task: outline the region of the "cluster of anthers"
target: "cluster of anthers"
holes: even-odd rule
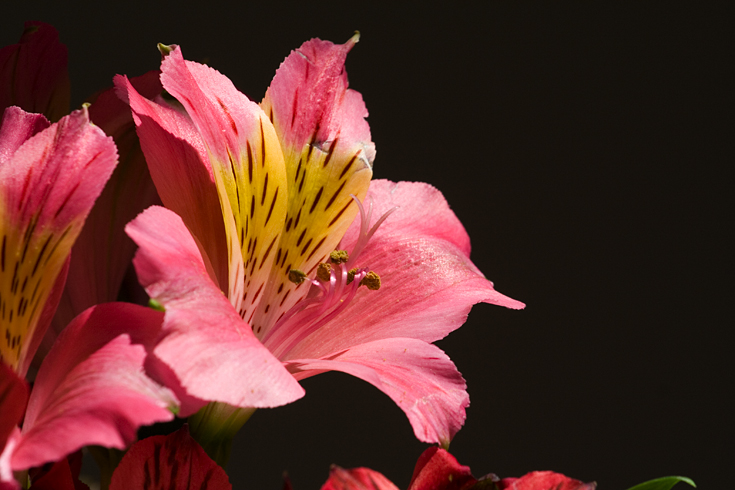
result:
[[[305,298],[296,304],[279,319],[262,340],[265,344],[276,346],[273,352],[277,357],[281,358],[300,342],[343,311],[356,295],[360,285],[370,290],[378,290],[381,284],[379,275],[367,267],[355,267],[360,255],[370,239],[380,226],[397,207],[388,210],[370,227],[373,209],[372,200],[369,204],[367,211],[355,196],[351,195],[358,207],[361,221],[359,236],[350,254],[345,250],[336,250],[331,252],[328,260],[318,265],[314,279],[310,278],[301,270],[293,269],[289,270],[289,280],[297,285],[307,281],[311,286]]]

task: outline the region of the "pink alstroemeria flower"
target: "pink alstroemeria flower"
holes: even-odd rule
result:
[[[94,202],[117,163],[115,144],[100,129],[90,123],[86,108],[72,113],[51,125],[41,114],[30,114],[15,106],[5,110],[0,131],[0,330],[0,386],[9,387],[12,396],[2,398],[0,405],[0,479],[6,487],[17,487],[13,473],[58,460],[85,445],[96,444],[121,448],[133,441],[138,426],[173,418],[170,407],[175,407],[177,400],[169,390],[158,385],[144,374],[143,364],[162,323],[162,314],[134,305],[111,304],[90,309],[75,319],[63,332],[41,366],[29,398],[23,377],[52,317],[64,285],[70,250]]]
[[[152,353],[172,369],[186,394],[201,400],[181,411],[190,413],[205,401],[218,401],[237,407],[269,407],[287,403],[303,395],[297,381],[329,370],[343,371],[370,382],[391,397],[405,411],[419,440],[447,444],[463,423],[469,401],[464,380],[448,357],[432,343],[462,325],[473,303],[486,302],[518,309],[524,305],[498,293],[469,260],[469,238],[437,189],[421,183],[370,182],[374,152],[361,94],[349,89],[343,61],[357,40],[356,36],[342,46],[316,39],[305,43],[282,63],[260,107],[238,92],[226,77],[206,66],[184,60],[179,47],[168,48],[162,67],[162,87],[178,102],[144,98],[122,77],[116,80],[121,94],[130,104],[153,180],[166,208],[150,208],[128,226],[128,233],[140,247],[134,261],[140,281],[153,300],[165,307],[164,337]]]

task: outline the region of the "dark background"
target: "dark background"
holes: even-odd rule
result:
[[[701,488],[726,487],[735,453],[733,439],[732,288],[732,214],[727,212],[733,190],[733,90],[732,7],[610,2],[609,6],[539,2],[446,2],[444,9],[408,2],[387,9],[353,2],[222,2],[211,0],[199,3],[123,2],[110,6],[102,2],[16,2],[0,16],[0,45],[17,42],[26,19],[52,22],[68,46],[73,106],[109,83],[116,72],[134,76],[158,67],[157,42],[180,44],[187,59],[206,61],[225,74],[251,99],[260,100],[276,68],[289,51],[313,36],[344,43],[357,28],[363,36],[347,61],[351,86],[364,94],[376,148],[375,177],[429,182],[441,189],[473,239],[472,258],[499,290],[528,304],[522,313],[478,304],[464,327],[439,343],[466,377],[472,402],[464,429],[455,437],[450,450],[477,475],[519,476],[534,469],[551,469],[616,490],[660,475],[681,474],[693,478]],[[406,489],[417,457],[427,446],[416,441],[404,415],[386,396],[362,381],[330,372],[303,382],[308,396],[287,407],[257,412],[239,435],[229,470],[235,488],[279,490],[282,470],[289,471],[295,490],[317,490],[327,477],[330,464],[373,467]]]

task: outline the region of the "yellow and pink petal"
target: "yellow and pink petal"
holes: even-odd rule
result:
[[[0,353],[5,361],[22,375],[34,353],[30,347],[38,344],[30,338],[36,335],[42,336],[48,324],[40,324],[39,319],[58,276],[92,206],[117,163],[117,153],[113,141],[91,123],[86,109],[76,111],[21,143],[16,134],[30,135],[44,124],[41,119],[12,107],[6,110],[0,130],[0,263],[0,314],[3,337],[0,341]]]
[[[318,263],[323,262],[334,249],[359,210],[350,195],[363,200],[370,182],[375,151],[366,117],[368,113],[360,93],[349,89],[344,65],[347,54],[358,40],[357,34],[342,46],[317,39],[309,40],[288,56],[278,69],[261,105],[273,123],[283,151],[288,179],[288,205],[282,236],[276,252],[276,257],[266,291],[253,321],[255,333],[262,338],[273,325],[282,311],[290,308],[306,294],[307,288],[292,284],[288,279],[289,270],[296,269],[312,276]]]
[[[174,47],[166,56],[162,64],[162,82],[165,89],[181,103],[191,117],[206,147],[218,190],[231,252],[230,277],[242,277],[241,299],[235,298],[235,290],[231,284],[228,292],[231,301],[245,320],[250,321],[259,301],[274,259],[285,216],[288,190],[282,152],[273,126],[258,105],[252,102],[235,88],[231,81],[212,68],[184,60],[178,47]],[[240,266],[235,255],[235,249],[241,253],[243,271],[236,271]],[[234,228],[230,226],[230,214],[234,220]]]

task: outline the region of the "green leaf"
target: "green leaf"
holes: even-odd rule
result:
[[[679,476],[669,476],[651,480],[631,487],[629,490],[670,490],[677,482],[684,482],[696,488],[695,484],[690,478]]]

